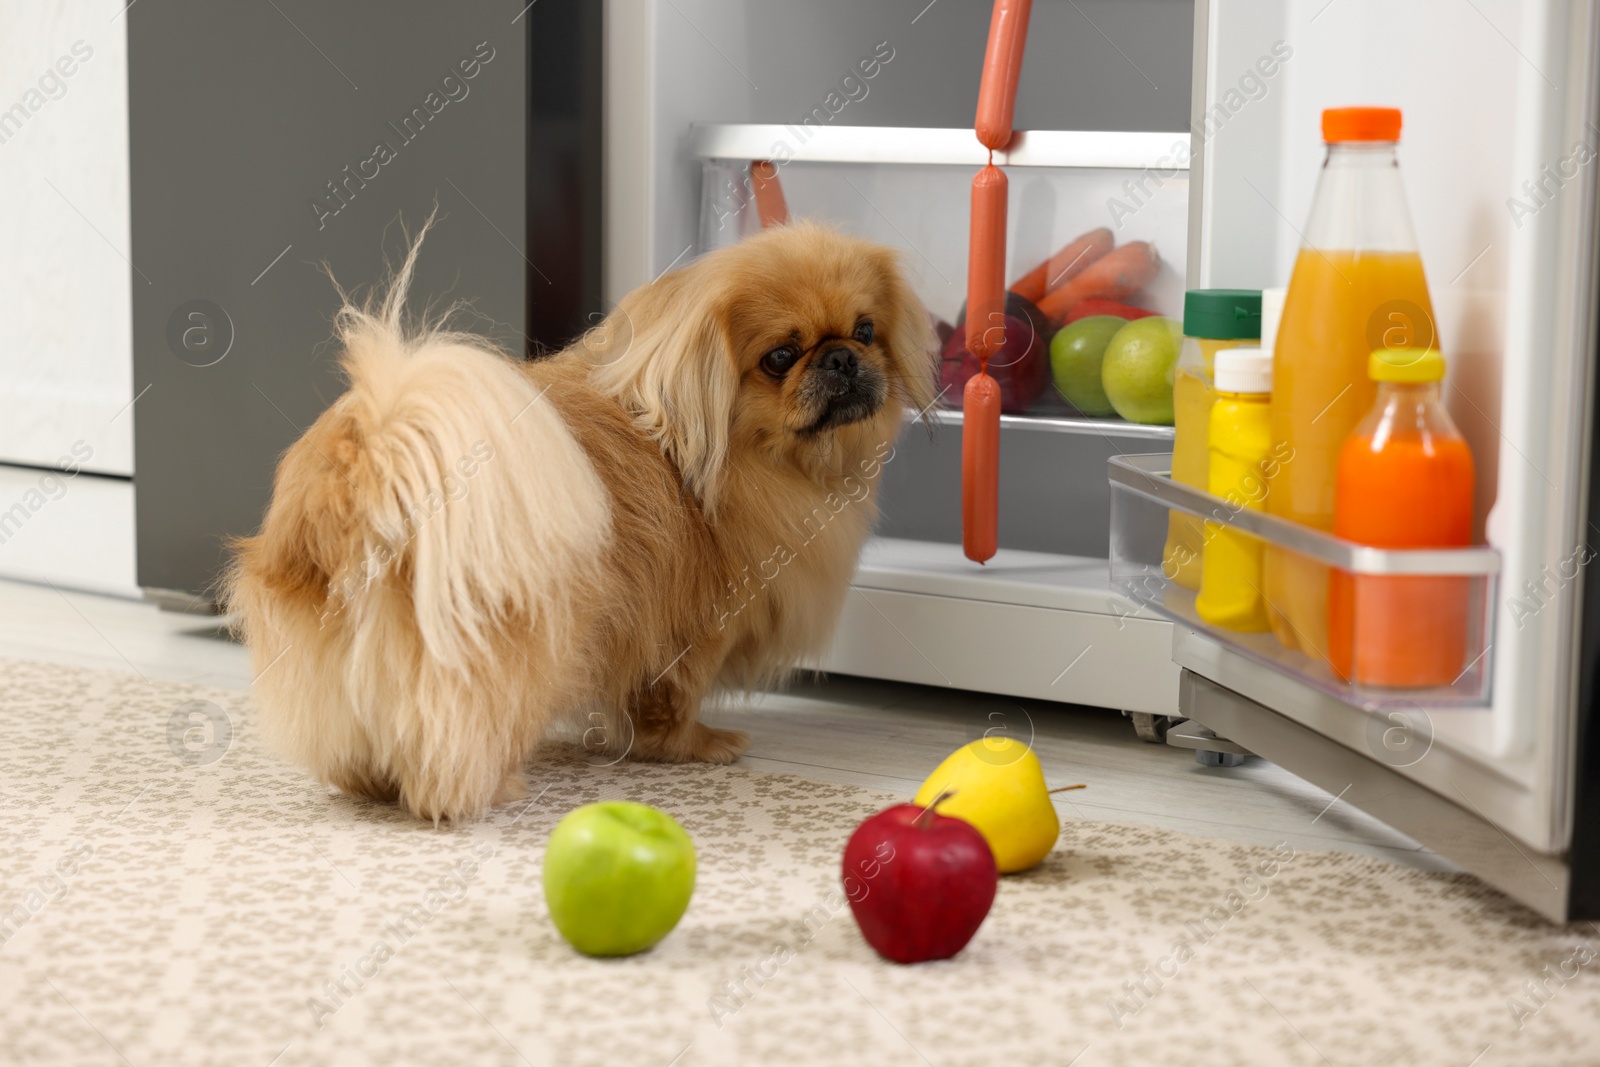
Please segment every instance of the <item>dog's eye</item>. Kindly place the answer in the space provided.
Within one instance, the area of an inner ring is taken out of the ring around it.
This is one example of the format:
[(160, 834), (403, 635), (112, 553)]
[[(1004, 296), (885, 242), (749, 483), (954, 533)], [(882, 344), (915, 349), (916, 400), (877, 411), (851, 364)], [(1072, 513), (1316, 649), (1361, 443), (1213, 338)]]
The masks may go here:
[(862, 322), (856, 326), (853, 335), (854, 339), (859, 343), (863, 345), (869, 345), (873, 342), (874, 336), (874, 325), (870, 322)]
[(783, 346), (768, 352), (761, 360), (761, 366), (768, 373), (776, 377), (782, 377), (792, 367), (799, 357), (799, 351), (792, 346)]

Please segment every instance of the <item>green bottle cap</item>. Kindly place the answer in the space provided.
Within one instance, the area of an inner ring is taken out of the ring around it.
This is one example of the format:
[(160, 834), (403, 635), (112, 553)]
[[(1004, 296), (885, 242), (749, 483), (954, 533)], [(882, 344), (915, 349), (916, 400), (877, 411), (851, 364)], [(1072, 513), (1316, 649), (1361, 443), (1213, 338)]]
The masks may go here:
[(1203, 289), (1186, 291), (1184, 306), (1183, 332), (1186, 336), (1211, 339), (1259, 339), (1261, 334), (1261, 291), (1240, 289)]

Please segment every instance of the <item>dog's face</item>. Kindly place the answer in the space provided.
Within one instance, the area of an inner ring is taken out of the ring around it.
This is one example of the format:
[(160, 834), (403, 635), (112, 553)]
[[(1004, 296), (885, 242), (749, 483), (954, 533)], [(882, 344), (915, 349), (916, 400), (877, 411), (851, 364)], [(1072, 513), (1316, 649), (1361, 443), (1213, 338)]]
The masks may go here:
[(718, 477), (729, 456), (760, 457), (822, 473), (897, 435), (905, 410), (923, 411), (932, 402), (934, 345), (926, 311), (907, 284), (895, 254), (887, 248), (819, 226), (803, 224), (770, 230), (708, 255), (630, 295), (607, 323), (603, 344), (590, 344), (599, 379), (631, 404), (677, 464), (690, 488), (709, 504), (714, 500)]
[[(730, 274), (723, 305), (729, 344), (740, 382), (734, 417), (736, 436), (764, 444), (814, 449), (816, 437), (877, 417), (891, 401), (890, 383), (928, 372), (924, 355), (905, 352), (906, 316), (927, 319), (920, 305), (902, 306), (909, 298), (892, 255), (884, 249), (824, 232), (801, 235), (799, 241), (769, 241), (746, 250), (744, 269)], [(915, 332), (912, 344), (926, 343), (926, 333)]]
[[(771, 318), (773, 325), (764, 328), (754, 322), (747, 341), (735, 345), (756, 358), (744, 358), (743, 409), (752, 413), (749, 423), (759, 431), (781, 425), (798, 437), (807, 438), (875, 416), (887, 400), (892, 357), (877, 343), (876, 325), (870, 299), (838, 299), (831, 304), (837, 312), (860, 306), (858, 314), (827, 315), (817, 318), (782, 314), (781, 307)], [(783, 318), (795, 320), (791, 328), (782, 332)]]

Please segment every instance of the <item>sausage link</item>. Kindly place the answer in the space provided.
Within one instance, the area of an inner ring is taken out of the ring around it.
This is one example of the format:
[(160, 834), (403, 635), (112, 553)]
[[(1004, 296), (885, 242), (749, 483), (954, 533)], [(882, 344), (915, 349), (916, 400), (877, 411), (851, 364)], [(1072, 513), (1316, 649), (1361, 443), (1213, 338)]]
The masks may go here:
[(1005, 277), (1005, 261), (1008, 183), (1004, 172), (990, 163), (977, 173), (972, 182), (970, 216), (968, 286), (965, 327), (967, 347), (985, 366), (990, 356), (1004, 343)]
[(1014, 107), (1031, 9), (1031, 0), (995, 0), (985, 55), (974, 128), (980, 142), (993, 151), (1003, 150), (1011, 139)]
[(964, 554), (970, 559), (983, 564), (997, 552), (999, 456), (1001, 391), (998, 382), (986, 373), (981, 372), (968, 380), (963, 393), (962, 466), (962, 525)]

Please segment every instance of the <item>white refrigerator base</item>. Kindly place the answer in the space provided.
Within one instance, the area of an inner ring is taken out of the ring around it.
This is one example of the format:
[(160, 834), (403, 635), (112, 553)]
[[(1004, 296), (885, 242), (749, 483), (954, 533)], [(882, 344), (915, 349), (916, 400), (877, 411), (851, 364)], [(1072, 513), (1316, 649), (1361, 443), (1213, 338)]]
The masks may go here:
[(1145, 615), (1136, 617), (1137, 605), (1111, 589), (1107, 560), (1003, 550), (982, 567), (965, 559), (957, 545), (879, 538), (868, 545), (844, 608), (834, 646), (819, 666), (830, 672), (1161, 715), (1178, 715), (1179, 668), (1171, 660), (1172, 624)]

